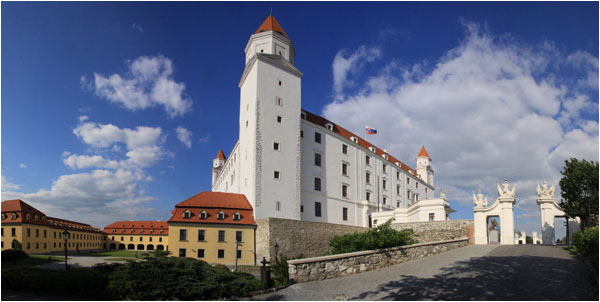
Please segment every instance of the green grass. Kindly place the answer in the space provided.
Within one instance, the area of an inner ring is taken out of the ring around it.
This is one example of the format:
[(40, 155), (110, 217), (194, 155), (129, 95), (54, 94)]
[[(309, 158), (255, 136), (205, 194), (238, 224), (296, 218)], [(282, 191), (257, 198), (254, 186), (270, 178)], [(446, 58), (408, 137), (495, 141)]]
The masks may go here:
[[(100, 257), (130, 257), (135, 258), (136, 254), (136, 251), (126, 250), (112, 250), (114, 251), (93, 252), (92, 252), (85, 254), (85, 256)], [(137, 251), (138, 257), (140, 257), (144, 254), (147, 254), (148, 252)]]
[(30, 255), (29, 257), (15, 261), (3, 262), (1, 266), (9, 268), (23, 266), (35, 266), (47, 263), (55, 262), (64, 261), (64, 257), (50, 257), (42, 255)]
[(134, 261), (134, 262), (138, 259), (134, 258), (106, 258), (105, 261)]

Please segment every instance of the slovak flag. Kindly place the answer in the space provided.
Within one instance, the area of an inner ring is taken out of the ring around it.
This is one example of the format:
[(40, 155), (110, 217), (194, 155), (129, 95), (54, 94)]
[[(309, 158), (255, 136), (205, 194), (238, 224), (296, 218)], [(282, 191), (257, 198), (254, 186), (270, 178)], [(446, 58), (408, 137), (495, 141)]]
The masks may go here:
[(366, 130), (365, 131), (366, 134), (376, 134), (377, 132), (377, 130), (370, 127), (366, 125), (365, 126)]

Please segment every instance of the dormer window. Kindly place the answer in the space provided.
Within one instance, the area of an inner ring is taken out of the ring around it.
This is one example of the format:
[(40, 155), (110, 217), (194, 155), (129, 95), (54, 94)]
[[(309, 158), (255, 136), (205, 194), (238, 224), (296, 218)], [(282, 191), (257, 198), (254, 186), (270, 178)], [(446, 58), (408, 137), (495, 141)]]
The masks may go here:
[(112, 229), (112, 233), (115, 233), (116, 231), (116, 229)]
[(328, 130), (333, 131), (333, 125), (331, 123), (327, 123), (325, 126)]
[(121, 233), (124, 233), (126, 231), (123, 229), (122, 228)]
[(398, 166), (401, 166), (400, 162), (398, 162), (394, 163)]
[(141, 231), (140, 229), (140, 233), (144, 233), (144, 232), (143, 228)]
[(375, 152), (376, 151), (375, 147), (371, 146), (370, 148), (369, 146), (369, 150), (372, 152)]
[(161, 230), (158, 232), (162, 234), (163, 232), (163, 230)]
[(17, 215), (14, 213), (11, 214), (11, 219), (14, 220), (16, 219)]
[(217, 219), (219, 220), (223, 220), (225, 219), (225, 215), (223, 211), (220, 211), (217, 215)]
[(241, 215), (237, 212), (235, 212), (233, 216), (233, 220), (235, 221), (239, 221), (241, 219)]
[(38, 215), (34, 215), (34, 221), (36, 221), (37, 223), (38, 219)]
[(185, 210), (187, 211), (184, 211), (183, 216), (184, 219), (190, 219), (191, 217), (191, 212), (189, 210)]
[(358, 138), (354, 136), (352, 136), (351, 139), (354, 143), (358, 143)]
[(30, 220), (31, 218), (30, 214), (28, 212), (26, 215), (26, 220)]
[(47, 219), (43, 216), (41, 220), (43, 222), (47, 221), (45, 220)]
[(1, 214), (1, 218), (2, 220), (6, 219), (6, 214), (4, 213)]
[(134, 229), (131, 229), (130, 232), (133, 233), (134, 233)]
[(387, 154), (383, 154), (383, 158), (387, 160), (388, 159), (388, 155)]
[(154, 229), (153, 231), (152, 229), (148, 232), (152, 234), (153, 232), (154, 234)]
[(303, 111), (301, 114), (301, 119), (307, 120), (306, 119), (306, 115)]
[(207, 212), (203, 210), (200, 212), (199, 219), (207, 219)]

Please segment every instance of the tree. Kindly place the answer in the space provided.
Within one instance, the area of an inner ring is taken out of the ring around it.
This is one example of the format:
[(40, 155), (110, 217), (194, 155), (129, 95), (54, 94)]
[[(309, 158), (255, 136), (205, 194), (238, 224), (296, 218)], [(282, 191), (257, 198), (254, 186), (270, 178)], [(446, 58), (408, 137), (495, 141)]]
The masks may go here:
[(563, 199), (559, 204), (567, 216), (570, 218), (580, 217), (582, 224), (582, 230), (597, 223), (598, 212), (599, 190), (598, 182), (599, 180), (599, 163), (593, 161), (579, 160), (572, 158), (565, 161), (565, 165), (561, 173), (563, 176), (559, 183)]
[(526, 244), (533, 244), (533, 237), (529, 236), (526, 236)]

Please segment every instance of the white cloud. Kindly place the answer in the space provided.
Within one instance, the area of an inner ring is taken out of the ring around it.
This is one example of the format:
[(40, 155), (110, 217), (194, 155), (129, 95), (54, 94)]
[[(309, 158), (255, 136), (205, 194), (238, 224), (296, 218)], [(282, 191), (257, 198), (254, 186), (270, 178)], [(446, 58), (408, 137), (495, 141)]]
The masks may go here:
[(89, 117), (86, 115), (82, 115), (78, 117), (78, 121), (81, 123), (85, 122), (85, 121), (89, 120)]
[[(114, 151), (120, 151), (116, 144), (124, 144), (127, 149), (126, 155), (131, 163), (144, 167), (153, 165), (164, 156), (168, 154), (162, 146), (166, 140), (166, 136), (162, 134), (162, 129), (159, 127), (153, 127), (139, 126), (134, 129), (120, 128), (111, 124), (100, 124), (92, 122), (89, 122), (78, 125), (73, 131), (74, 134), (87, 144), (96, 148), (110, 148)], [(69, 156), (64, 162), (71, 167), (88, 167), (92, 163), (98, 163), (98, 167), (109, 167), (114, 168), (120, 165), (113, 161), (108, 161), (100, 157), (80, 156)]]
[(153, 209), (146, 207), (145, 203), (154, 199), (145, 195), (139, 185), (149, 180), (144, 175), (138, 172), (119, 169), (115, 171), (99, 169), (84, 173), (62, 175), (54, 182), (49, 190), (41, 189), (33, 193), (26, 193), (10, 191), (18, 188), (2, 186), (2, 200), (20, 198), (48, 215), (90, 223), (98, 227), (102, 227), (117, 220), (153, 217), (157, 216)]
[(129, 73), (126, 77), (118, 74), (114, 74), (108, 77), (98, 73), (94, 73), (95, 83), (95, 92), (97, 96), (108, 99), (112, 102), (120, 103), (128, 109), (134, 111), (160, 105), (164, 107), (169, 117), (173, 118), (179, 115), (182, 115), (192, 110), (192, 102), (185, 92), (185, 84), (176, 82), (173, 78), (173, 65), (171, 60), (161, 55), (152, 57), (142, 56), (128, 63)]
[(191, 148), (192, 144), (191, 135), (192, 137), (192, 132), (182, 126), (178, 126), (176, 129), (177, 138), (188, 148)]
[(124, 166), (124, 163), (118, 161), (106, 159), (99, 155), (87, 156), (89, 155), (80, 155), (72, 154), (74, 155), (69, 155), (63, 158), (63, 163), (73, 169), (81, 169), (93, 167), (105, 168), (116, 169)]
[[(498, 38), (481, 32), (476, 24), (466, 23), (467, 37), (455, 48), (449, 51), (432, 66), (425, 62), (403, 67), (395, 58), (377, 74), (368, 79), (358, 93), (337, 98), (323, 109), (323, 114), (329, 119), (340, 122), (351, 131), (361, 133), (366, 122), (380, 132), (369, 140), (387, 150), (411, 166), (415, 165), (413, 160), (421, 145), (425, 145), (434, 162), (436, 186), (446, 189), (449, 198), (467, 208), (471, 207), (471, 191), (480, 188), (491, 192), (490, 199), (495, 199), (494, 190), (497, 183), (508, 177), (511, 184), (517, 184), (517, 206), (523, 219), (540, 211), (535, 202), (535, 186), (545, 179), (557, 184), (564, 160), (573, 157), (598, 160), (598, 121), (583, 118), (591, 112), (597, 117), (598, 103), (598, 90), (588, 94), (590, 86), (564, 84), (583, 78), (586, 82), (589, 74), (585, 73), (574, 80), (569, 73), (559, 73), (565, 64), (553, 62), (586, 62), (594, 71), (594, 57), (582, 52), (572, 56), (563, 55), (549, 42), (539, 47), (518, 45), (512, 39)], [(336, 55), (333, 66), (335, 91), (340, 92), (346, 82), (352, 82), (350, 69), (352, 56), (342, 60)], [(597, 63), (593, 80), (598, 82)], [(516, 223), (534, 225), (524, 219)]]
[(23, 163), (20, 163), (19, 166), (21, 168), (27, 168), (27, 165)]
[(357, 74), (365, 62), (371, 62), (380, 57), (381, 55), (381, 50), (377, 47), (367, 47), (363, 45), (350, 55), (346, 55), (347, 51), (345, 50), (340, 50), (336, 55), (332, 64), (333, 72), (334, 90), (336, 95), (340, 95), (345, 87), (353, 84), (353, 82), (347, 78), (349, 74)]
[(131, 28), (141, 33), (145, 32), (144, 31), (144, 30), (141, 25), (134, 23), (133, 23), (131, 27), (133, 27)]
[(210, 134), (208, 134), (204, 136), (198, 138), (198, 142), (204, 143), (208, 142), (210, 138)]
[(20, 188), (21, 187), (17, 184), (16, 184), (9, 182), (2, 174), (1, 179), (1, 185), (2, 191), (9, 190), (16, 190)]

